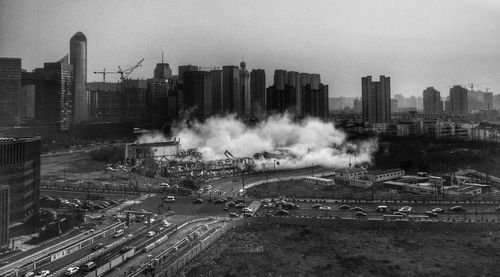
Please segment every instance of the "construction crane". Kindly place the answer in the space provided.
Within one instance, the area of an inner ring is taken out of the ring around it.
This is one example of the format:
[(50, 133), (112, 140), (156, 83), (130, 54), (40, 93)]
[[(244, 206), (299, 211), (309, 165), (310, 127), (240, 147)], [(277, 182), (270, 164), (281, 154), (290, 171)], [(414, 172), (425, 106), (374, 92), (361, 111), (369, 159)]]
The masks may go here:
[(470, 83), (466, 85), (469, 87), (470, 87), (470, 91), (473, 91), (474, 86), (477, 85), (475, 86), (484, 85), (489, 85), (486, 83)]
[(102, 74), (103, 78), (103, 83), (105, 83), (105, 78), (106, 74), (117, 74), (120, 72), (114, 72), (106, 71), (105, 67), (103, 70), (104, 71), (95, 71), (92, 73), (97, 74)]
[(144, 60), (144, 58), (142, 58), (137, 64), (129, 68), (122, 70), (122, 69), (119, 65), (118, 68), (117, 74), (118, 73), (121, 75), (120, 80), (122, 80), (122, 81), (126, 78), (138, 67), (142, 66), (141, 64)]

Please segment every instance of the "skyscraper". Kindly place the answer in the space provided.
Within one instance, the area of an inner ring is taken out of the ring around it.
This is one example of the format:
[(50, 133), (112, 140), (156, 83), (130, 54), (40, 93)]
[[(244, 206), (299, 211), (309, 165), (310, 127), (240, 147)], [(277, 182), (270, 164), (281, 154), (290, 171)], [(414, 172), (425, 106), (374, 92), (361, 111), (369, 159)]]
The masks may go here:
[(73, 65), (73, 122), (78, 123), (88, 121), (88, 113), (89, 111), (86, 94), (87, 72), (87, 39), (82, 32), (78, 32), (70, 39), (70, 64)]
[(222, 90), (223, 82), (223, 71), (221, 70), (215, 70), (215, 69), (210, 71), (211, 85), (212, 107), (212, 113), (215, 114), (222, 114), (223, 112), (223, 97), (222, 93), (223, 89)]
[(14, 125), (19, 123), (21, 115), (21, 102), (20, 100), (22, 76), (21, 69), (21, 59), (17, 58), (0, 58), (0, 125)]
[(274, 85), (276, 86), (276, 90), (280, 91), (285, 89), (285, 86), (287, 82), (287, 72), (286, 70), (278, 69), (274, 71)]
[(236, 66), (223, 66), (223, 75), (222, 98), (222, 111), (225, 113), (229, 113), (242, 114), (242, 98), (240, 93), (239, 84), (240, 84), (239, 77), (239, 68)]
[(73, 65), (62, 62), (55, 62), (53, 63), (45, 63), (43, 68), (38, 68), (34, 70), (32, 78), (35, 86), (35, 118), (41, 122), (52, 123), (57, 123), (61, 130), (68, 130), (73, 118), (73, 98), (74, 100), (73, 91)]
[(40, 183), (40, 137), (33, 137), (29, 138), (0, 138), (0, 168), (1, 183), (9, 186), (10, 210), (10, 225), (22, 228), (36, 227), (37, 222), (39, 213)]
[(185, 72), (196, 71), (200, 70), (198, 66), (190, 65), (184, 65), (178, 67), (178, 79), (176, 85), (176, 95), (178, 100), (177, 105), (177, 109), (180, 111), (184, 110), (184, 106), (183, 102), (184, 96), (183, 81)]
[(440, 92), (435, 89), (432, 87), (427, 87), (423, 92), (423, 112), (425, 113), (438, 114), (443, 112), (443, 103), (441, 99)]
[(240, 92), (242, 108), (242, 113), (246, 114), (250, 114), (251, 112), (251, 105), (252, 103), (250, 91), (250, 75), (247, 69), (246, 68), (246, 64), (243, 60), (240, 64), (240, 74), (239, 78), (240, 86)]
[(450, 113), (453, 115), (463, 115), (467, 114), (468, 110), (468, 98), (467, 93), (468, 95), (467, 89), (462, 87), (458, 85), (456, 85), (451, 88), (450, 89)]
[(154, 126), (163, 126), (173, 120), (177, 114), (177, 100), (173, 88), (172, 71), (168, 63), (164, 63), (162, 58), (162, 63), (158, 63), (154, 71), (153, 79), (148, 80), (147, 111), (149, 115), (149, 119)]
[(266, 84), (265, 71), (262, 69), (255, 69), (251, 71), (250, 78), (250, 91), (251, 95), (252, 103), (251, 107), (252, 109), (251, 113), (256, 116), (260, 118), (265, 116), (266, 106)]
[(379, 82), (372, 82), (372, 76), (362, 77), (362, 116), (364, 122), (377, 123), (390, 123), (391, 119), (391, 114), (390, 77), (386, 77), (381, 74)]
[(184, 73), (184, 108), (196, 118), (202, 120), (207, 118), (212, 115), (212, 107), (211, 84), (210, 72), (202, 71), (190, 71)]
[(299, 72), (292, 71), (288, 71), (287, 74), (287, 85), (290, 86), (291, 91), (295, 96), (295, 111), (293, 111), (297, 117), (301, 117), (301, 113), (302, 107), (301, 105), (302, 101), (301, 96), (301, 92), (300, 77)]

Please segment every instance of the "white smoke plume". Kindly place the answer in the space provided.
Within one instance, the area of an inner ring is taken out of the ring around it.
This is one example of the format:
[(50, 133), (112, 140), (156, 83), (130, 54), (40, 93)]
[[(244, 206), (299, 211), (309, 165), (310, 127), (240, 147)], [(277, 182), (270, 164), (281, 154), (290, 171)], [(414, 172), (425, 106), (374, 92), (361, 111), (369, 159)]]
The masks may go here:
[[(276, 156), (267, 160), (267, 166), (273, 166), (274, 160), (279, 161), (279, 168), (292, 168), (317, 165), (333, 168), (347, 167), (351, 165), (371, 162), (372, 155), (378, 146), (376, 140), (369, 140), (357, 143), (347, 142), (345, 133), (335, 128), (333, 122), (325, 122), (315, 118), (306, 119), (300, 122), (295, 122), (287, 115), (280, 115), (272, 116), (252, 127), (247, 126), (232, 115), (222, 117), (214, 117), (207, 119), (204, 123), (196, 122), (190, 126), (182, 125), (175, 127), (171, 137), (180, 138), (182, 149), (197, 148), (202, 154), (203, 160), (224, 159), (226, 150), (230, 152), (236, 157), (253, 157), (255, 153), (263, 152), (276, 153), (276, 149), (286, 149), (289, 155)], [(159, 135), (155, 137), (150, 136), (141, 138), (139, 142), (165, 141), (166, 139)], [(256, 160), (257, 169), (261, 169), (262, 162)]]

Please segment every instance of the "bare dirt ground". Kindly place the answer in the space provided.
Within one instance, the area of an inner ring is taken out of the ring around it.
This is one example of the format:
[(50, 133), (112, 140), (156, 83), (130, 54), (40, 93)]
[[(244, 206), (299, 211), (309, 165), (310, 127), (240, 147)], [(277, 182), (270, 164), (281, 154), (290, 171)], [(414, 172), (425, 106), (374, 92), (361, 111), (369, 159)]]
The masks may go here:
[(228, 233), (183, 269), (179, 275), (188, 277), (203, 276), (500, 276), (500, 232), (452, 232), (448, 233), (438, 232), (414, 232), (410, 231), (341, 229), (335, 230), (255, 225), (238, 228)]

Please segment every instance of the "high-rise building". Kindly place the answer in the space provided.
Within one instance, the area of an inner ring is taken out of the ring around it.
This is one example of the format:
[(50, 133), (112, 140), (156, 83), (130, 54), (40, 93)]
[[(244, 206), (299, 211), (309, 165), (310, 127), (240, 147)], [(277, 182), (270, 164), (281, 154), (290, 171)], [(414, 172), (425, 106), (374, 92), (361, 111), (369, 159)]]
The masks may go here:
[(0, 250), (6, 249), (9, 245), (9, 227), (10, 207), (10, 197), (9, 195), (10, 191), (9, 186), (5, 185), (0, 185)]
[(124, 79), (121, 84), (121, 111), (120, 122), (134, 122), (136, 126), (141, 126), (147, 123), (146, 105), (147, 85), (147, 80), (133, 79)]
[(329, 111), (329, 103), (328, 98), (329, 94), (328, 90), (328, 86), (321, 83), (319, 83), (318, 88), (313, 90), (313, 84), (308, 84), (302, 87), (301, 99), (302, 101), (302, 111), (301, 113), (303, 117), (309, 117), (307, 116), (317, 117), (325, 119), (328, 117)]
[(6, 58), (0, 57), (0, 125), (17, 125), (20, 121), (22, 112), (21, 109), (22, 102), (20, 98), (21, 94), (22, 73), (21, 68), (21, 59), (17, 58)]
[(250, 74), (246, 68), (246, 64), (243, 60), (240, 64), (240, 74), (239, 78), (240, 86), (239, 84), (240, 89), (240, 93), (242, 106), (242, 113), (247, 114), (247, 115), (251, 113), (251, 107), (252, 101), (250, 91)]
[(278, 69), (274, 71), (274, 83), (276, 90), (281, 91), (285, 89), (285, 85), (287, 84), (287, 72), (286, 70)]
[(265, 71), (262, 69), (255, 69), (251, 71), (250, 78), (250, 90), (252, 102), (251, 109), (252, 107), (252, 114), (260, 118), (265, 117), (266, 105), (266, 84)]
[(287, 85), (290, 86), (291, 91), (295, 96), (295, 111), (292, 112), (298, 117), (302, 116), (301, 112), (302, 110), (301, 91), (300, 76), (299, 72), (293, 71), (288, 71), (287, 74)]
[(353, 104), (353, 109), (355, 113), (361, 114), (362, 112), (362, 104), (360, 99), (359, 98), (355, 98)]
[(438, 114), (443, 112), (443, 103), (441, 99), (440, 92), (436, 90), (436, 89), (432, 87), (427, 87), (423, 92), (423, 112), (429, 114)]
[(364, 122), (377, 123), (390, 123), (391, 119), (390, 84), (390, 77), (386, 77), (381, 74), (379, 82), (372, 82), (372, 76), (362, 77), (362, 114)]
[(32, 74), (31, 80), (33, 81), (35, 89), (35, 117), (38, 121), (48, 123), (57, 123), (61, 130), (68, 130), (73, 118), (74, 105), (73, 100), (73, 65), (62, 62), (55, 62), (53, 63), (44, 63), (44, 67), (35, 69)]
[(485, 92), (484, 94), (483, 109), (489, 110), (494, 109), (493, 106), (493, 93), (489, 92)]
[(215, 69), (210, 71), (211, 85), (211, 93), (210, 93), (212, 97), (212, 113), (215, 114), (222, 114), (223, 112), (223, 93), (222, 95), (223, 88), (222, 90), (223, 84), (223, 72), (224, 71)]
[(29, 138), (0, 138), (0, 185), (4, 185), (9, 186), (10, 210), (9, 221), (10, 229), (26, 228), (35, 227), (38, 221), (39, 212), (40, 184), (40, 137), (33, 137)]
[(70, 39), (70, 64), (73, 65), (73, 122), (78, 123), (88, 121), (88, 114), (89, 110), (88, 106), (86, 89), (87, 79), (87, 39), (82, 32), (78, 32)]
[(172, 77), (172, 71), (168, 63), (161, 62), (163, 63), (158, 63), (154, 71), (153, 79), (148, 79), (147, 100), (147, 109), (148, 117), (152, 125), (157, 127), (161, 127), (175, 119), (178, 113), (177, 108), (177, 98), (174, 89), (174, 85)]
[(206, 119), (212, 115), (212, 110), (211, 79), (210, 72), (202, 71), (189, 71), (184, 73), (184, 109), (185, 109), (196, 118), (200, 120)]
[(500, 109), (500, 94), (495, 94), (493, 97), (493, 107), (496, 109)]
[(122, 95), (120, 89), (120, 83), (89, 82), (91, 83), (87, 83), (87, 90), (89, 102), (89, 118), (91, 122), (120, 122), (121, 117)]
[(229, 113), (242, 114), (242, 109), (241, 96), (239, 86), (240, 83), (239, 78), (239, 68), (236, 66), (223, 66), (223, 75), (222, 98), (222, 109), (224, 113)]
[(267, 105), (266, 108), (268, 113), (283, 113), (287, 112), (291, 114), (294, 114), (296, 110), (297, 90), (296, 88), (289, 84), (287, 77), (287, 71), (279, 69), (275, 70), (274, 77), (274, 85), (267, 89), (266, 101)]
[(398, 111), (398, 100), (396, 99), (391, 99), (391, 110), (393, 113)]
[(183, 97), (184, 92), (183, 85), (184, 73), (187, 72), (194, 71), (198, 71), (200, 67), (193, 65), (183, 65), (178, 67), (178, 78), (176, 82), (176, 95), (178, 100), (177, 104), (177, 108), (180, 112), (184, 110), (184, 106), (183, 102), (184, 96)]
[(468, 113), (468, 93), (467, 89), (462, 87), (458, 85), (456, 85), (451, 88), (450, 89), (450, 113), (453, 115), (464, 115)]

